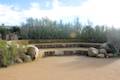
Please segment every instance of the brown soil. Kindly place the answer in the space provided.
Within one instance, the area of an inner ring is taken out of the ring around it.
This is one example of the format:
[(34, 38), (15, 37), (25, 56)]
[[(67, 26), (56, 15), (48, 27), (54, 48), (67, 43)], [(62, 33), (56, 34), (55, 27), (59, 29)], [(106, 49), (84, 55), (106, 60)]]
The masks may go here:
[(113, 58), (105, 59), (100, 59), (87, 57), (79, 56), (64, 56), (62, 57), (50, 57), (38, 60), (39, 61), (36, 61), (28, 63), (16, 65), (11, 66), (7, 68), (0, 69), (0, 80), (120, 80), (120, 59), (115, 59), (117, 58), (111, 59)]

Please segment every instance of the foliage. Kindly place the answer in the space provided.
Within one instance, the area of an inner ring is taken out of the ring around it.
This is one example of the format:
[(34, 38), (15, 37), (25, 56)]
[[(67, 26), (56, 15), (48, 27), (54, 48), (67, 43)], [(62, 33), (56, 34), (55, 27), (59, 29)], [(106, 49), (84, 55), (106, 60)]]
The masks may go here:
[(86, 26), (82, 29), (81, 36), (82, 41), (89, 42), (94, 42), (94, 29), (90, 26)]
[(0, 27), (0, 34), (2, 35), (2, 39), (5, 39), (5, 35), (9, 33), (9, 29), (8, 29), (4, 27)]
[(21, 26), (15, 26), (9, 27), (11, 26), (6, 27), (5, 25), (0, 26), (0, 32), (2, 35), (4, 40), (5, 35), (9, 33), (16, 33), (18, 35), (19, 39), (44, 39), (42, 40), (47, 39), (79, 39), (81, 41), (85, 42), (89, 42), (102, 43), (107, 41), (107, 32), (110, 31), (106, 28), (108, 27), (102, 26), (98, 26), (100, 25), (93, 26), (90, 22), (86, 25), (82, 25), (80, 22), (79, 18), (75, 18), (70, 24), (70, 22), (66, 23), (61, 20), (59, 21), (53, 21), (47, 18), (38, 19), (28, 18), (24, 24), (23, 22)]
[(10, 64), (10, 55), (8, 49), (6, 45), (6, 42), (4, 41), (0, 41), (0, 47), (1, 53), (0, 51), (1, 56), (0, 54), (1, 58), (0, 61), (1, 63), (0, 62), (1, 66), (6, 66)]
[(114, 46), (118, 54), (120, 50), (120, 29), (119, 29), (112, 28), (108, 30), (107, 33), (107, 41)]
[(47, 18), (38, 20), (39, 19), (34, 19), (31, 18), (27, 19), (26, 23), (23, 24), (21, 28), (21, 34), (20, 34), (22, 39), (79, 39), (80, 41), (89, 42), (105, 42), (106, 40), (106, 30), (104, 26), (96, 26), (94, 27), (90, 25), (83, 26), (79, 21), (79, 18), (75, 18), (74, 22), (72, 23), (63, 23), (61, 20), (60, 22), (52, 21)]
[(15, 61), (16, 56), (18, 55), (18, 50), (20, 49), (17, 48), (17, 44), (16, 46), (13, 42), (11, 45), (9, 45), (8, 51), (9, 49), (10, 60)]
[(94, 41), (97, 42), (101, 43), (102, 41), (102, 43), (107, 41), (107, 33), (106, 35), (107, 31), (107, 27), (103, 26), (97, 26), (99, 25), (95, 26), (94, 33), (95, 38)]
[(16, 26), (11, 27), (9, 30), (11, 33), (20, 33), (20, 28)]
[(15, 63), (15, 60), (20, 54), (25, 53), (25, 48), (21, 46), (17, 47), (17, 45), (13, 43), (9, 44), (5, 41), (1, 40), (0, 41), (0, 67), (4, 67)]

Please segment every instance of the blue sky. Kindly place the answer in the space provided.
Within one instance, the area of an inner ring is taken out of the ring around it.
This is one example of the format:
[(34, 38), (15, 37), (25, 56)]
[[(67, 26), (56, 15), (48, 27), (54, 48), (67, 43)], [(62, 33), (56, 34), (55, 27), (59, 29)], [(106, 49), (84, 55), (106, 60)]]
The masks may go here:
[(19, 25), (26, 20), (26, 18), (32, 17), (34, 18), (38, 18), (47, 17), (51, 19), (52, 20), (57, 20), (61, 19), (68, 20), (68, 21), (72, 19), (77, 16), (80, 17), (80, 21), (83, 23), (87, 22), (88, 20), (92, 22), (93, 22), (93, 24), (105, 25), (119, 27), (120, 29), (120, 9), (119, 11), (120, 4), (119, 6), (120, 2), (119, 0), (0, 0), (0, 24), (5, 23), (3, 24), (10, 25), (14, 25), (12, 24)]
[[(48, 9), (52, 8), (52, 5), (54, 0), (0, 0), (1, 5), (2, 4), (13, 5), (23, 8), (28, 8), (29, 7), (31, 3), (37, 3), (41, 6), (40, 7), (44, 9)], [(60, 5), (63, 6), (78, 6), (86, 0), (68, 0), (70, 1), (66, 0), (59, 0)], [(45, 5), (49, 4), (48, 5), (48, 6)]]

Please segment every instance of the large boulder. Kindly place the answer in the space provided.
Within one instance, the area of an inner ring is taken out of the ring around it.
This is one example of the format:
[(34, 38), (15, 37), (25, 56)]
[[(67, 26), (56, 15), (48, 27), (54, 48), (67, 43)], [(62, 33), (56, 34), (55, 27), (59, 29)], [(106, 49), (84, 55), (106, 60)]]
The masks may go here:
[(107, 49), (105, 50), (109, 49), (108, 43), (103, 43), (100, 47), (100, 49)]
[(88, 56), (95, 57), (99, 54), (99, 53), (98, 49), (92, 47), (88, 49)]
[(116, 56), (112, 53), (107, 54), (108, 57), (112, 57)]
[(17, 57), (15, 60), (16, 63), (23, 63), (23, 60), (21, 58)]
[(102, 54), (108, 55), (107, 54), (107, 53), (106, 49), (99, 49), (99, 53)]
[(107, 52), (106, 49), (99, 49), (99, 53), (100, 55), (101, 53), (100, 58), (103, 53), (105, 58), (106, 56), (106, 58), (109, 57)]
[(27, 50), (26, 54), (31, 56), (32, 60), (34, 60), (38, 58), (39, 54), (39, 50), (36, 46), (30, 45), (28, 47), (27, 45)]
[(31, 57), (32, 56), (26, 55), (24, 59), (24, 62), (28, 62), (32, 61)]
[(99, 54), (95, 57), (101, 58), (105, 58), (105, 55), (100, 53), (101, 54)]
[(23, 53), (20, 55), (20, 59), (24, 62), (28, 62), (32, 61), (32, 60), (31, 56), (27, 55)]
[(107, 42), (108, 43), (103, 43), (100, 47), (100, 49), (105, 49), (107, 53), (115, 53), (116, 52), (115, 48), (112, 44)]

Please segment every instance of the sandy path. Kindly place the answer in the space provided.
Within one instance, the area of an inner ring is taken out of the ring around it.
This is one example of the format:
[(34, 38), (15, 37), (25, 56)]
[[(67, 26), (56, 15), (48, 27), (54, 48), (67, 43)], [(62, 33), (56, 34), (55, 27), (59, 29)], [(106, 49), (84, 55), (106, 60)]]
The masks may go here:
[(0, 80), (120, 80), (120, 59), (99, 59), (86, 57), (80, 56), (65, 56), (63, 57), (52, 57), (41, 59), (40, 60), (29, 63), (22, 64), (18, 65), (11, 66), (7, 68), (3, 69), (0, 69)]

